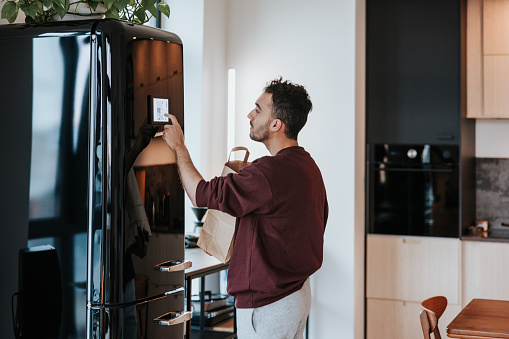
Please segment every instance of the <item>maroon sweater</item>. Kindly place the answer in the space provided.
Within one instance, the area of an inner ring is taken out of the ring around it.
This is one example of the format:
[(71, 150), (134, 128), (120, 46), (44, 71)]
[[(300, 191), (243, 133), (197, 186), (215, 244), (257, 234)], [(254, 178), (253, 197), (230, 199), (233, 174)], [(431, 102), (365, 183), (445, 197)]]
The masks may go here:
[(328, 206), (325, 188), (319, 168), (309, 154), (301, 147), (296, 146), (283, 149), (274, 156), (266, 156), (256, 160), (236, 174), (229, 174), (224, 177), (217, 177), (208, 182), (203, 180), (198, 184), (196, 194), (197, 205), (223, 211), (236, 217), (235, 240), (228, 273), (227, 286), (228, 293), (236, 298), (236, 308), (254, 308), (263, 306), (281, 299), (300, 289), (307, 278), (321, 267), (323, 255), (323, 237), (328, 215)]

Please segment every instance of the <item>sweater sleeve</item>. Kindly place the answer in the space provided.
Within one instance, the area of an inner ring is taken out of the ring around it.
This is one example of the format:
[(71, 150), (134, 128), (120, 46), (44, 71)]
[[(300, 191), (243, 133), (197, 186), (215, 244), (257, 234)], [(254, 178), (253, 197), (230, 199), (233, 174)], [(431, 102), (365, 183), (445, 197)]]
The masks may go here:
[(198, 185), (196, 191), (196, 201), (198, 206), (222, 211), (236, 217), (241, 217), (250, 213), (257, 213), (261, 214), (270, 212), (273, 208), (274, 204), (270, 182), (260, 169), (253, 163), (240, 170), (238, 174), (229, 174), (223, 177), (216, 177), (209, 181), (202, 180)]

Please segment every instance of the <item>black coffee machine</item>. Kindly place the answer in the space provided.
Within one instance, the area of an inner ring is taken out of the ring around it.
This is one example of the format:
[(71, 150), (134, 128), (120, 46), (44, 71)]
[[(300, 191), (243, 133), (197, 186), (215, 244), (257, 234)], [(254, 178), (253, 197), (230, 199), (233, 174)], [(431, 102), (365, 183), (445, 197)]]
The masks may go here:
[(193, 212), (195, 215), (198, 221), (195, 221), (195, 224), (194, 233), (199, 234), (200, 234), (203, 223), (204, 225), (203, 219), (207, 211), (207, 208), (193, 207), (192, 208)]
[(192, 248), (197, 247), (197, 243), (203, 224), (204, 224), (203, 219), (207, 211), (207, 208), (204, 208), (192, 207), (193, 212), (195, 215), (198, 221), (194, 221), (195, 225), (194, 229), (193, 234), (186, 234), (185, 237), (185, 247), (188, 248)]

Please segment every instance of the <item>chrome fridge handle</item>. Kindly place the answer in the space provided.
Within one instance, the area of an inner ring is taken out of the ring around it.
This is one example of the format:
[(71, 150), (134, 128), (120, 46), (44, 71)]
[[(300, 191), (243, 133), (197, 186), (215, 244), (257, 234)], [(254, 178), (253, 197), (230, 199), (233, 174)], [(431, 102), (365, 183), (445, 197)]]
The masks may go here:
[(188, 311), (183, 311), (185, 312), (170, 312), (163, 315), (153, 320), (154, 325), (155, 324), (167, 326), (171, 326), (183, 323), (190, 320), (192, 317), (192, 312)]
[(152, 268), (155, 270), (165, 272), (173, 272), (182, 271), (191, 267), (192, 267), (192, 263), (191, 261), (187, 261), (171, 260), (172, 261), (167, 261), (156, 265)]

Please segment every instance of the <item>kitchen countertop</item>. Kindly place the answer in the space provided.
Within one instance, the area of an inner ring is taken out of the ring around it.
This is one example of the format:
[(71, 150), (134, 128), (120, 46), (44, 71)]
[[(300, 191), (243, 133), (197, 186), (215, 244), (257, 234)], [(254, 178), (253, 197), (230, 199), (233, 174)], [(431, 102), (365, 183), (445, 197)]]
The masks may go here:
[(473, 241), (493, 242), (509, 242), (509, 238), (491, 237), (483, 237), (480, 235), (463, 235), (460, 240)]

